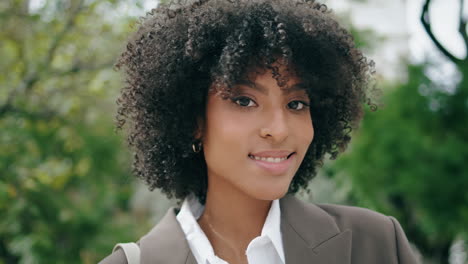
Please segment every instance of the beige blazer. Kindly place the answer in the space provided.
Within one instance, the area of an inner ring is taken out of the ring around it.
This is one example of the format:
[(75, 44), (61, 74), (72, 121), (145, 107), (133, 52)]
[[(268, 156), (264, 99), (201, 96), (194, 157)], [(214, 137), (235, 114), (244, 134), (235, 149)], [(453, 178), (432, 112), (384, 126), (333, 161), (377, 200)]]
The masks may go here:
[[(287, 195), (280, 200), (281, 216), (281, 228), (286, 264), (352, 264), (388, 264), (392, 263), (409, 264), (417, 263), (404, 232), (396, 219), (367, 209), (349, 206), (307, 203), (300, 200), (291, 195)], [(153, 229), (139, 240), (142, 264), (196, 264), (196, 261), (190, 250), (184, 234), (176, 218), (176, 209), (172, 207)], [(124, 252), (120, 248), (99, 263), (104, 264), (127, 264)]]

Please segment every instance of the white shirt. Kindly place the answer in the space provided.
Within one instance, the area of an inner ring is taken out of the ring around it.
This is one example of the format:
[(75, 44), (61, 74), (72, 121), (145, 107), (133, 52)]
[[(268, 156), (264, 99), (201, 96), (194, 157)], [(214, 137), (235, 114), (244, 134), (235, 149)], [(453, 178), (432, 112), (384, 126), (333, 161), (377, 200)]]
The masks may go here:
[[(245, 253), (249, 264), (285, 264), (283, 246), (280, 228), (280, 208), (278, 200), (274, 200), (272, 203), (260, 235), (252, 240), (248, 246)], [(176, 217), (184, 232), (190, 248), (198, 264), (229, 264), (215, 255), (211, 244), (196, 220), (202, 215), (204, 208), (192, 194), (184, 200), (180, 211)]]

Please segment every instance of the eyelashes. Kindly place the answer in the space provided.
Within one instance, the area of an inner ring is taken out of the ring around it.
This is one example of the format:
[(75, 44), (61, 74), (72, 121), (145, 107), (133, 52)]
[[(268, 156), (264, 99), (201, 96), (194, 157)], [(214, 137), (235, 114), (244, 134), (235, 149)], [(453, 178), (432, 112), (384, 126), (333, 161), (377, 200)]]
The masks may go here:
[[(230, 97), (231, 102), (242, 108), (246, 108), (253, 107), (257, 106), (256, 102), (252, 99), (246, 96), (239, 96), (231, 98)], [(297, 111), (302, 111), (307, 109), (311, 106), (310, 105), (309, 103), (301, 100), (293, 100), (287, 104), (290, 109)]]
[(231, 101), (239, 106), (244, 107), (249, 107), (256, 106), (256, 104), (253, 100), (248, 97), (244, 96), (241, 96), (237, 97), (231, 98)]
[(299, 111), (306, 109), (309, 107), (309, 104), (303, 101), (297, 100), (295, 100), (290, 102), (289, 101), (288, 106), (295, 105), (296, 105), (296, 107), (292, 107), (291, 109)]

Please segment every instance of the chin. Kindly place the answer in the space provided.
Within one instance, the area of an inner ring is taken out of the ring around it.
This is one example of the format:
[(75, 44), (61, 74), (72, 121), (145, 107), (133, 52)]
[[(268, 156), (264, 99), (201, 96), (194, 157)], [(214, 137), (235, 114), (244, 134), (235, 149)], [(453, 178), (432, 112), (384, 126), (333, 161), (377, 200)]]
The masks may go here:
[(257, 200), (262, 200), (266, 201), (266, 200), (270, 201), (278, 199), (280, 199), (286, 195), (287, 191), (287, 190), (283, 192), (278, 192), (274, 193), (274, 192), (269, 193), (265, 193), (261, 194), (256, 197), (255, 198), (259, 199)]
[(285, 185), (280, 185), (274, 186), (276, 185), (271, 185), (259, 187), (254, 190), (251, 190), (250, 195), (251, 196), (259, 200), (274, 200), (279, 199), (285, 196), (286, 195), (289, 188), (289, 184)]

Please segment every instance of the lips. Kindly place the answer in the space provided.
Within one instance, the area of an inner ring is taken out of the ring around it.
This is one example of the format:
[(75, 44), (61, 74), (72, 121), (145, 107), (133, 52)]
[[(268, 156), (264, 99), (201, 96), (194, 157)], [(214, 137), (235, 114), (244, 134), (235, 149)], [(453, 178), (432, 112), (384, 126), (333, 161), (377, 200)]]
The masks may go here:
[(249, 157), (252, 159), (264, 161), (270, 162), (274, 162), (277, 163), (287, 159), (289, 157), (285, 156), (287, 157), (262, 157), (254, 156), (250, 155)]
[(262, 156), (250, 154), (248, 155), (250, 159), (257, 160), (268, 162), (271, 162), (278, 163), (287, 159), (295, 153), (296, 152), (292, 152), (287, 155), (283, 155), (279, 156), (280, 155)]
[(253, 153), (250, 153), (249, 156), (252, 156), (262, 158), (281, 158), (288, 157), (295, 152), (291, 151), (285, 150), (276, 150), (274, 151), (265, 151)]
[(289, 169), (292, 163), (292, 160), (294, 156), (295, 152), (289, 151), (265, 151), (249, 154), (249, 158), (260, 168), (270, 173), (270, 174), (279, 175), (286, 173)]

